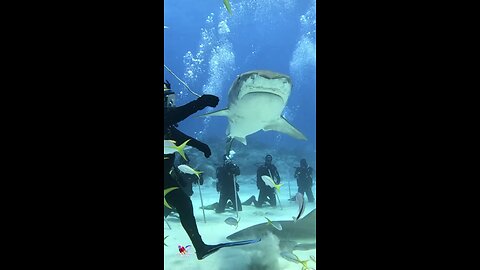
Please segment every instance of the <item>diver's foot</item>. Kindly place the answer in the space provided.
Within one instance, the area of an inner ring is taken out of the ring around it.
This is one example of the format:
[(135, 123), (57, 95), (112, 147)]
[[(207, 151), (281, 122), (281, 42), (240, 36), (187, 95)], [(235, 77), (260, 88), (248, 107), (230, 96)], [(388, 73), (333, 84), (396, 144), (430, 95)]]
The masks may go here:
[(297, 198), (293, 197), (288, 200), (290, 201), (295, 201), (296, 199)]
[(196, 251), (196, 255), (198, 260), (201, 260), (205, 258), (219, 250), (219, 249), (224, 246), (221, 245), (204, 245)]

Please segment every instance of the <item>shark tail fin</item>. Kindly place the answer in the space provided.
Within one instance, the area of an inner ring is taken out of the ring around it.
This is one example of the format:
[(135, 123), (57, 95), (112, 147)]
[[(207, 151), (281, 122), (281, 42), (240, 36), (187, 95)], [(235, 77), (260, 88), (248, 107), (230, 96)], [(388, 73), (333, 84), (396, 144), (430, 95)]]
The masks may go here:
[(302, 140), (307, 140), (307, 138), (298, 130), (293, 126), (282, 116), (282, 117), (266, 126), (265, 126), (264, 130), (266, 131), (273, 130), (281, 132), (286, 134), (294, 138)]
[(227, 108), (225, 109), (224, 109), (208, 113), (200, 115), (197, 117), (201, 117), (218, 116), (228, 116), (229, 114), (229, 109)]

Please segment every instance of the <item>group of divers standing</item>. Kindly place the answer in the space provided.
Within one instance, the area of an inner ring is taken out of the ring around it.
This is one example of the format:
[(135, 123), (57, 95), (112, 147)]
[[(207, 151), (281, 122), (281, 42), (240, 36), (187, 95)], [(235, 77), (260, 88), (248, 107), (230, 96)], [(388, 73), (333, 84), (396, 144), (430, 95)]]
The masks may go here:
[[(223, 247), (222, 244), (210, 245), (204, 243), (198, 230), (193, 212), (193, 206), (190, 198), (193, 194), (193, 183), (203, 185), (204, 181), (203, 176), (185, 173), (179, 170), (175, 163), (175, 154), (164, 154), (164, 175), (163, 182), (164, 190), (174, 187), (178, 187), (164, 196), (171, 208), (164, 207), (164, 218), (173, 212), (177, 212), (182, 226), (187, 233), (195, 249), (199, 261)], [(282, 181), (276, 166), (272, 163), (273, 157), (269, 153), (265, 157), (265, 162), (256, 171), (256, 184), (259, 191), (258, 199), (253, 195), (242, 203), (238, 194), (240, 188), (236, 178), (241, 173), (238, 165), (234, 163), (232, 155), (223, 154), (223, 165), (216, 168), (216, 189), (219, 194), (219, 201), (210, 206), (217, 213), (225, 212), (226, 207), (231, 207), (238, 211), (242, 211), (242, 206), (253, 205), (260, 208), (266, 205), (276, 207), (277, 201), (275, 187), (266, 184), (261, 176), (268, 176), (278, 185)], [(188, 145), (204, 153), (205, 158), (211, 157), (211, 151), (208, 145), (189, 136), (177, 129), (178, 123), (194, 113), (207, 107), (217, 107), (219, 100), (217, 96), (205, 94), (193, 101), (181, 106), (175, 106), (175, 95), (167, 80), (164, 84), (164, 140), (173, 140), (179, 142), (184, 142), (188, 140)], [(306, 194), (309, 202), (315, 201), (312, 191), (313, 179), (313, 169), (307, 163), (306, 159), (300, 159), (300, 166), (296, 168), (294, 175), (297, 181), (298, 191), (301, 195)], [(189, 165), (190, 159), (185, 155), (186, 159), (179, 159), (179, 163)], [(295, 201), (295, 195), (288, 200)]]

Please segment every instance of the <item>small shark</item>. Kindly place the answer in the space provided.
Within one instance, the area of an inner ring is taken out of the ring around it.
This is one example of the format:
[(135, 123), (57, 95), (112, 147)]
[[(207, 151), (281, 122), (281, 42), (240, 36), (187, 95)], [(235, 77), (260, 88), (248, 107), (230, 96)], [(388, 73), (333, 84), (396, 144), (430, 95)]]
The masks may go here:
[(280, 230), (268, 225), (268, 222), (263, 223), (252, 226), (230, 235), (226, 237), (229, 240), (243, 240), (255, 238), (261, 238), (265, 236), (269, 233), (271, 233), (279, 238), (279, 245), (281, 253), (292, 253), (293, 250), (308, 250), (316, 248), (316, 208), (303, 218), (295, 222), (293, 221), (275, 221), (281, 224), (282, 230)]
[(266, 70), (257, 70), (244, 73), (238, 76), (230, 88), (228, 96), (228, 108), (221, 110), (201, 115), (202, 117), (213, 116), (228, 116), (229, 124), (226, 134), (231, 139), (235, 139), (246, 145), (246, 136), (261, 130), (267, 131), (272, 130), (278, 131), (289, 135), (295, 138), (303, 140), (308, 140), (303, 134), (289, 123), (281, 114), (285, 107), (291, 92), (292, 84), (289, 76)]

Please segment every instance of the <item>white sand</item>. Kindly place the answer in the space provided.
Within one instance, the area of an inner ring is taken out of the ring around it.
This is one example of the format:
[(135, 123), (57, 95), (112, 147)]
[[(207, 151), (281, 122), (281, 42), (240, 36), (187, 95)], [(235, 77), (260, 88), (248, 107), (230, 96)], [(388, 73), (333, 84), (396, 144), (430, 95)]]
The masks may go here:
[[(203, 260), (197, 260), (194, 248), (190, 248), (187, 255), (181, 255), (178, 250), (177, 245), (192, 245), (178, 218), (169, 216), (167, 220), (172, 228), (171, 231), (164, 221), (164, 235), (169, 237), (164, 241), (168, 246), (164, 252), (164, 269), (199, 270), (241, 270), (256, 269), (260, 270), (301, 269), (301, 265), (286, 260), (279, 255), (278, 240), (275, 236), (265, 239), (258, 243), (244, 246), (223, 248)], [(206, 224), (204, 220), (202, 210), (199, 208), (201, 204), (197, 184), (193, 188), (195, 194), (191, 197), (194, 207), (194, 212), (198, 227), (204, 241), (208, 244), (216, 244), (222, 242), (230, 242), (225, 237), (253, 225), (266, 222), (265, 216), (273, 221), (290, 220), (299, 212), (296, 202), (288, 201), (289, 197), (288, 186), (286, 180), (288, 176), (280, 171), (283, 185), (279, 194), (283, 209), (277, 204), (276, 208), (269, 207), (257, 208), (253, 206), (243, 206), (243, 211), (239, 212), (240, 220), (238, 227), (235, 231), (235, 226), (228, 225), (223, 221), (230, 216), (235, 217), (235, 213), (228, 210), (224, 213), (218, 214), (211, 210), (205, 210)], [(242, 202), (253, 195), (258, 199), (258, 191), (256, 185), (251, 183), (253, 175), (240, 176), (236, 177), (240, 185), (239, 195)], [(201, 186), (204, 206), (218, 201), (219, 196), (210, 177), (206, 177), (205, 185)], [(315, 256), (316, 250), (300, 251), (293, 251), (301, 260), (309, 259), (310, 255)], [(290, 177), (291, 195), (295, 194), (297, 190), (296, 180)], [(313, 203), (307, 203), (303, 216), (305, 216), (317, 206)], [(311, 259), (308, 263), (309, 267), (316, 268), (316, 264)], [(312, 189), (316, 200), (315, 184)]]

